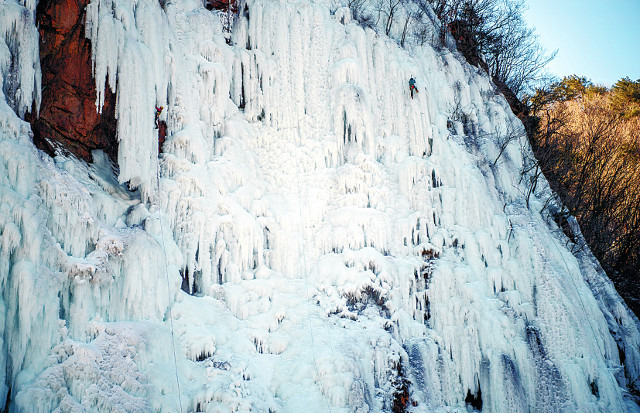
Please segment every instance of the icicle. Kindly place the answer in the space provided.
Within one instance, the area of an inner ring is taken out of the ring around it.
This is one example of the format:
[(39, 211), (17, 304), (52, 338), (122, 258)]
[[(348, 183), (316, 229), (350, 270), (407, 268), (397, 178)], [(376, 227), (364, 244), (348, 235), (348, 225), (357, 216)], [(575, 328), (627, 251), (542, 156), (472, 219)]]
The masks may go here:
[(23, 1), (24, 7), (12, 2), (5, 2), (0, 7), (0, 84), (5, 94), (7, 101), (17, 114), (21, 117), (35, 105), (37, 115), (41, 101), (41, 76), (39, 54), (38, 32), (35, 26), (35, 4), (31, 1)]
[[(15, 114), (39, 99), (34, 37), (33, 3), (24, 0), (26, 8), (13, 1), (0, 5), (0, 69), (4, 91), (20, 91), (0, 99), (0, 281), (0, 327), (6, 350), (0, 357), (16, 410), (27, 410), (35, 403), (50, 412), (59, 409), (179, 411), (177, 377), (190, 410), (301, 411), (306, 409), (384, 411), (403, 401), (420, 411), (459, 410), (482, 403), (486, 411), (557, 410), (566, 405), (578, 411), (626, 410), (621, 389), (640, 374), (638, 321), (630, 314), (590, 255), (573, 256), (535, 208), (525, 208), (517, 181), (523, 156), (515, 143), (491, 169), (485, 159), (495, 159), (496, 133), (504, 133), (515, 119), (488, 79), (449, 51), (425, 45), (399, 48), (396, 42), (349, 19), (348, 10), (323, 3), (291, 3), (256, 0), (241, 3), (233, 33), (223, 33), (219, 14), (196, 1), (169, 2), (93, 0), (86, 8), (85, 35), (91, 42), (98, 111), (103, 106), (106, 87), (117, 94), (119, 176), (115, 176), (103, 154), (95, 153), (93, 166), (58, 154), (54, 161), (38, 153), (30, 142), (29, 129)], [(160, 119), (168, 125), (160, 156), (153, 107), (164, 106)], [(416, 77), (420, 91), (411, 99), (407, 81)], [(0, 399), (4, 401), (9, 387), (1, 387)]]

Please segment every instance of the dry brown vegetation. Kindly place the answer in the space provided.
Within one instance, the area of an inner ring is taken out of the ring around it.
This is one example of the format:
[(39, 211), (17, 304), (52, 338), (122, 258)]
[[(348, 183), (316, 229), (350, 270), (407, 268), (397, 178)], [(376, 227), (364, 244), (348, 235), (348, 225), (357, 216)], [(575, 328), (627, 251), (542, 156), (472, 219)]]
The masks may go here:
[(598, 258), (619, 291), (636, 314), (640, 314), (640, 120), (636, 110), (640, 97), (631, 93), (625, 95), (618, 86), (625, 83), (640, 92), (640, 83), (623, 79), (610, 90), (592, 85), (586, 79), (572, 76), (556, 84), (546, 92), (540, 91), (532, 98), (533, 114), (539, 121), (537, 132), (532, 135), (532, 144), (541, 169), (572, 215), (578, 220), (581, 230), (593, 253)]

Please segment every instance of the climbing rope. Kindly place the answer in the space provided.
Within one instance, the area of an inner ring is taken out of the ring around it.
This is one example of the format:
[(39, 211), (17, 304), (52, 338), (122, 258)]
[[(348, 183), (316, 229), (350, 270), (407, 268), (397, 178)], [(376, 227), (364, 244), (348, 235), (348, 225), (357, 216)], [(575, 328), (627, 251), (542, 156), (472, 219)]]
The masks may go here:
[[(322, 393), (326, 396), (326, 392), (320, 376), (316, 358), (314, 334), (311, 318), (311, 307), (309, 295), (309, 288), (307, 266), (307, 260), (305, 244), (305, 235), (302, 211), (301, 185), (300, 180), (300, 176), (302, 172), (301, 160), (298, 153), (298, 150), (295, 150), (297, 171), (296, 176), (297, 186), (299, 223), (301, 230), (301, 238), (300, 242), (303, 259), (303, 268), (305, 283), (307, 310), (307, 319), (309, 326), (313, 361), (315, 370)], [(299, 124), (296, 132), (298, 136), (298, 149), (302, 148), (302, 143)], [(327, 405), (328, 412), (331, 413), (331, 407), (325, 396), (325, 401)], [(331, 345), (331, 349), (333, 353), (333, 348)]]
[[(158, 216), (161, 232), (161, 242), (163, 250), (164, 267), (166, 279), (168, 300), (169, 304), (168, 309), (168, 316), (170, 321), (171, 337), (174, 362), (176, 383), (177, 383), (178, 397), (180, 413), (183, 412), (181, 400), (181, 393), (176, 354), (175, 335), (174, 330), (173, 319), (171, 309), (171, 305), (170, 284), (168, 270), (167, 256), (164, 238), (164, 232), (162, 223), (161, 212), (162, 212), (159, 205), (157, 205), (158, 209)], [(160, 187), (159, 183), (160, 179), (159, 166), (159, 159), (156, 162), (156, 173), (157, 195), (158, 202), (160, 198)]]

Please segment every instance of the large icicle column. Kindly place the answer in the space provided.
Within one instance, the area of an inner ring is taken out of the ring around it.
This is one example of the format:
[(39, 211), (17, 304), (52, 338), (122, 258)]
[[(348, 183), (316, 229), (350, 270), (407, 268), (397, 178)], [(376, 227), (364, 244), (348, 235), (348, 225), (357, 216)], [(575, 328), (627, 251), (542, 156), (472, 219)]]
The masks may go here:
[[(559, 208), (543, 179), (527, 202), (527, 176), (520, 176), (532, 155), (522, 127), (484, 72), (467, 64), (456, 51), (441, 46), (435, 17), (427, 13), (422, 22), (427, 33), (422, 42), (410, 35), (400, 48), (401, 14), (388, 32), (360, 26), (344, 2), (241, 0), (228, 12), (208, 11), (199, 0), (139, 1), (92, 0), (87, 8), (86, 35), (90, 40), (96, 90), (116, 93), (120, 170), (115, 173), (106, 155), (95, 150), (91, 165), (60, 152), (52, 159), (32, 147), (29, 126), (18, 117), (40, 97), (33, 5), (7, 0), (0, 7), (3, 31), (0, 54), (4, 98), (0, 100), (0, 320), (5, 408), (15, 412), (130, 411), (384, 412), (639, 411), (630, 396), (640, 373), (638, 324), (589, 251), (572, 252), (572, 245), (550, 217), (549, 209)], [(169, 132), (159, 155), (153, 110), (161, 104)], [(407, 79), (416, 78), (419, 92), (411, 99)], [(16, 101), (6, 91), (23, 91)]]
[[(154, 403), (149, 397), (147, 380), (137, 364), (139, 351), (151, 351), (150, 337), (159, 342), (157, 361), (169, 363), (169, 354), (161, 347), (171, 342), (168, 330), (163, 325), (167, 308), (179, 286), (179, 265), (181, 255), (171, 238), (161, 239), (162, 233), (169, 235), (170, 227), (160, 228), (160, 211), (142, 204), (139, 196), (124, 189), (113, 175), (111, 165), (104, 154), (94, 151), (92, 165), (60, 155), (53, 159), (34, 148), (29, 124), (19, 118), (31, 104), (39, 105), (39, 82), (38, 41), (34, 15), (35, 5), (7, 1), (0, 4), (0, 69), (3, 92), (0, 101), (0, 283), (0, 331), (2, 335), (2, 384), (0, 398), (6, 411), (71, 411), (81, 409), (148, 411)], [(174, 393), (175, 377), (158, 374), (170, 393)], [(165, 409), (173, 410), (179, 402), (171, 396), (165, 404)]]

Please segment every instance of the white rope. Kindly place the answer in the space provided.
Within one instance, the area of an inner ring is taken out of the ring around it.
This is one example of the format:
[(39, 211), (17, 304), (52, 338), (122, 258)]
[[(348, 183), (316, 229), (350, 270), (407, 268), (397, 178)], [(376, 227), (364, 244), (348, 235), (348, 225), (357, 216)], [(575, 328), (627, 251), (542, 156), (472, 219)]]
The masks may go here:
[[(300, 176), (302, 172), (301, 160), (299, 156), (298, 151), (302, 148), (302, 144), (299, 125), (297, 129), (298, 141), (298, 148), (295, 149), (298, 173), (296, 173), (298, 202), (299, 222), (301, 233), (301, 241), (300, 241), (303, 259), (303, 270), (304, 274), (307, 306), (307, 320), (309, 325), (313, 362), (316, 373), (322, 393), (326, 396), (326, 391), (324, 388), (320, 375), (316, 359), (314, 333), (311, 318), (311, 306), (309, 296), (309, 290), (307, 266), (307, 261), (305, 243), (305, 230), (303, 221), (302, 208), (301, 189)], [(328, 412), (331, 413), (331, 407), (325, 396), (325, 401), (327, 405)]]
[[(171, 308), (170, 281), (169, 281), (167, 257), (164, 239), (164, 233), (161, 216), (162, 212), (158, 204), (158, 215), (161, 231), (161, 242), (163, 250), (164, 267), (167, 287), (167, 294), (169, 299), (168, 316), (170, 321), (171, 337), (175, 371), (176, 383), (177, 383), (178, 397), (180, 413), (183, 412), (181, 400), (181, 393), (178, 370), (176, 353), (175, 338), (172, 313)], [(160, 198), (160, 187), (159, 183), (160, 179), (159, 168), (159, 160), (157, 160), (156, 165), (157, 191), (158, 203)]]

